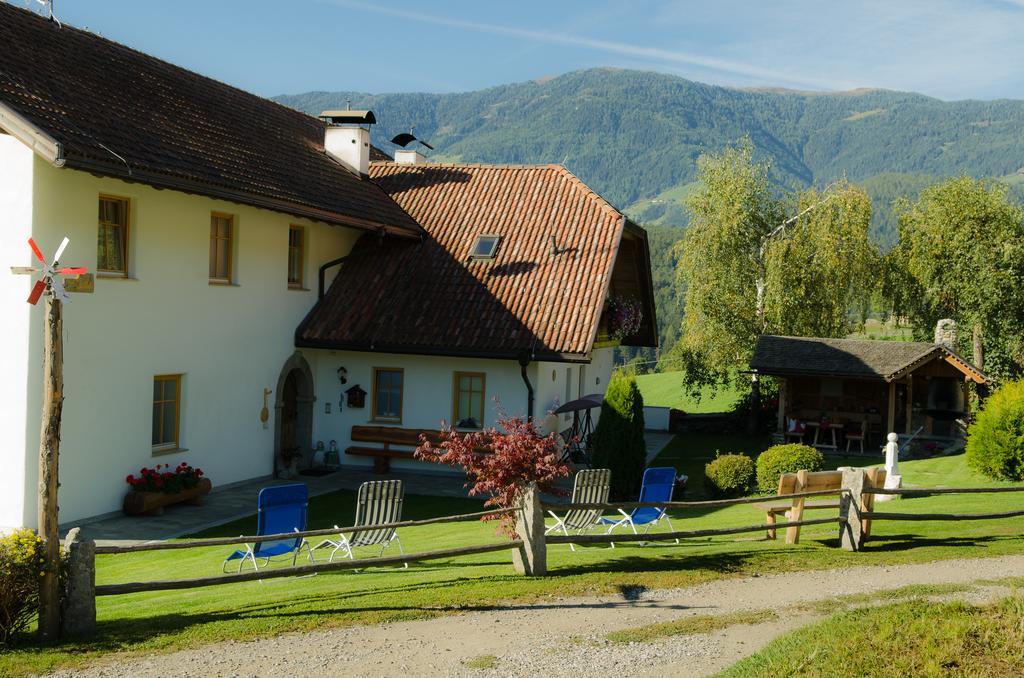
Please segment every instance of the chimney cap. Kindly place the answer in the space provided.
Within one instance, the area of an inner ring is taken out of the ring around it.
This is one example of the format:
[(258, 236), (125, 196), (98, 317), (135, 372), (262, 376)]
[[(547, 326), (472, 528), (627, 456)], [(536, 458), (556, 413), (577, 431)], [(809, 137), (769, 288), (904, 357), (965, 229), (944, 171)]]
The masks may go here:
[(376, 119), (373, 112), (369, 110), (328, 110), (321, 113), (318, 118), (328, 124), (334, 125), (339, 124), (376, 124)]

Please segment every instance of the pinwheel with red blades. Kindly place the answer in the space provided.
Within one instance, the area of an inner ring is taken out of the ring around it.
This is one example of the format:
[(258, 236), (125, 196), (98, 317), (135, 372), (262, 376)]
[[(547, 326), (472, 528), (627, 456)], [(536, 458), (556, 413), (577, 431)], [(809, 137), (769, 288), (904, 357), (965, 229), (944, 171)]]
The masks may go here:
[(61, 276), (76, 278), (80, 275), (87, 273), (87, 268), (81, 267), (69, 267), (57, 268), (61, 256), (69, 243), (69, 239), (65, 237), (58, 248), (51, 264), (47, 264), (43, 254), (33, 238), (28, 238), (28, 243), (34, 255), (40, 261), (40, 267), (10, 267), (13, 274), (31, 275), (37, 273), (42, 273), (42, 277), (34, 285), (27, 300), (31, 304), (35, 305), (45, 291), (49, 290), (55, 299), (64, 303), (70, 303), (70, 297), (64, 287)]

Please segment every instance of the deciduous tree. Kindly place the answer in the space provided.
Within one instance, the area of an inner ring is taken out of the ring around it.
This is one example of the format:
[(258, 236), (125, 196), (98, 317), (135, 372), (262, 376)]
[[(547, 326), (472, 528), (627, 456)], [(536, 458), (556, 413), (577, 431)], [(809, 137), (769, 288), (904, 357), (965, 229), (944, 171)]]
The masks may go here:
[(924, 189), (915, 203), (904, 202), (898, 206), (900, 230), (899, 242), (891, 255), (893, 276), (887, 286), (887, 293), (897, 312), (910, 318), (918, 339), (930, 340), (937, 320), (948, 317), (956, 320), (961, 329), (960, 350), (972, 357), (978, 367), (999, 378), (1014, 377), (1024, 372), (1024, 210), (1008, 199), (1006, 187), (995, 182), (960, 176)]
[(693, 388), (738, 379), (738, 371), (747, 364), (759, 335), (770, 334), (835, 337), (848, 333), (852, 326), (850, 309), (869, 298), (876, 279), (874, 268), (879, 258), (867, 235), (871, 217), (870, 200), (864, 191), (844, 181), (834, 184), (824, 191), (809, 190), (793, 195), (780, 194), (770, 185), (768, 164), (755, 162), (751, 145), (746, 143), (718, 154), (702, 156), (699, 162), (701, 185), (688, 202), (692, 221), (683, 241), (678, 276), (678, 286), (685, 288), (685, 313), (681, 336), (672, 354), (684, 371), (686, 383)]

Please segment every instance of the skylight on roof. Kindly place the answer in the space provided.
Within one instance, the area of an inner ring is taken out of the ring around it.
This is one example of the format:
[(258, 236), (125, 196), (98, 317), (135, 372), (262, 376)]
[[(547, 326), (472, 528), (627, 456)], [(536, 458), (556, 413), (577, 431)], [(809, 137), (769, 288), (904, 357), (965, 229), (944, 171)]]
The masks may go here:
[(483, 234), (477, 236), (470, 252), (470, 259), (490, 259), (495, 256), (500, 240), (500, 236)]

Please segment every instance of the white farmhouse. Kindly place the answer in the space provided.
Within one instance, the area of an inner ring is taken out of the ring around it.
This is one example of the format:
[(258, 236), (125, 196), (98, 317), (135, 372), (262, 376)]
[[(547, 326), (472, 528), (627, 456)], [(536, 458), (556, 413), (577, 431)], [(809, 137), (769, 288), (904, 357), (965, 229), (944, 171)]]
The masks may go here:
[[(75, 522), (119, 510), (127, 476), (145, 466), (185, 461), (202, 468), (217, 486), (275, 474), (284, 456), (308, 466), (317, 441), (336, 441), (341, 465), (418, 465), (400, 443), (449, 420), (466, 429), (494, 424), (496, 399), (509, 413), (543, 417), (561, 402), (605, 389), (616, 344), (653, 346), (656, 331), (646, 234), (561, 166), (434, 165), (413, 152), (399, 152), (397, 163), (368, 143), (372, 112), (330, 111), (319, 120), (9, 4), (0, 3), (0, 243), (4, 267), (30, 265), (29, 236), (50, 253), (65, 234), (72, 241), (62, 263), (89, 267), (65, 311), (65, 392), (60, 468), (61, 523)], [(26, 304), (31, 280), (0, 272), (3, 359), (0, 363), (0, 527), (36, 525), (43, 307)], [(610, 299), (640, 307), (640, 327), (624, 337), (608, 310)], [(549, 428), (566, 428), (568, 420), (546, 417)], [(270, 418), (265, 424), (260, 417), (267, 389)]]

